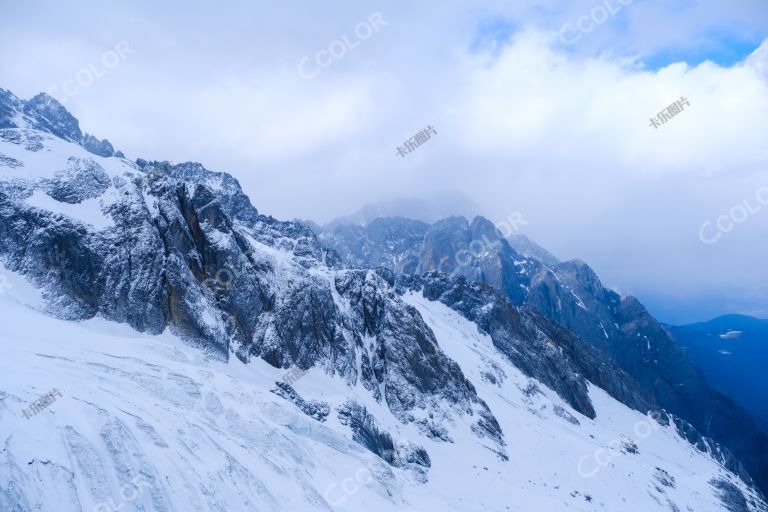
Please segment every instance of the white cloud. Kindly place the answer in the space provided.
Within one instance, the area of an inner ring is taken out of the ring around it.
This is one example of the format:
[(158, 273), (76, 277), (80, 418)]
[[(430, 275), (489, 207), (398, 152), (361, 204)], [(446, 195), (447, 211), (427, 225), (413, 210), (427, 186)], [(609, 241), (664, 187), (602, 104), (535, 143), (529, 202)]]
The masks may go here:
[[(176, 4), (93, 5), (80, 11), (52, 3), (44, 10), (14, 4), (0, 22), (0, 85), (28, 97), (71, 75), (122, 39), (128, 41), (137, 53), (67, 103), (86, 130), (109, 139), (131, 157), (200, 161), (210, 168), (227, 170), (239, 178), (259, 210), (284, 218), (307, 217), (323, 220), (355, 210), (364, 203), (398, 197), (438, 198), (462, 194), (492, 219), (502, 219), (516, 210), (525, 213), (530, 235), (561, 257), (579, 257), (594, 265), (606, 282), (668, 304), (700, 296), (751, 297), (749, 304), (765, 303), (766, 293), (753, 285), (768, 280), (768, 244), (763, 233), (768, 211), (750, 218), (712, 247), (699, 241), (700, 224), (717, 216), (768, 183), (768, 154), (763, 135), (768, 132), (767, 43), (744, 63), (732, 67), (679, 63), (649, 71), (641, 63), (663, 52), (714, 51), (740, 37), (768, 36), (768, 7), (764, 2), (636, 1), (571, 45), (563, 45), (557, 34), (563, 23), (588, 13), (599, 2), (588, 0), (573, 2), (456, 2), (439, 8), (397, 0), (375, 9), (344, 1), (333, 8), (312, 4), (270, 7), (248, 3), (230, 11), (210, 5), (192, 13)], [(310, 80), (302, 80), (296, 68), (301, 59), (327, 47), (378, 9), (389, 25)], [(435, 126), (439, 135), (405, 159), (396, 156), (396, 146), (428, 124)], [(649, 127), (649, 118), (681, 96), (692, 105), (657, 131)], [(479, 32), (496, 23), (503, 28), (489, 35), (495, 42), (477, 46)], [(507, 41), (504, 27), (516, 29)]]

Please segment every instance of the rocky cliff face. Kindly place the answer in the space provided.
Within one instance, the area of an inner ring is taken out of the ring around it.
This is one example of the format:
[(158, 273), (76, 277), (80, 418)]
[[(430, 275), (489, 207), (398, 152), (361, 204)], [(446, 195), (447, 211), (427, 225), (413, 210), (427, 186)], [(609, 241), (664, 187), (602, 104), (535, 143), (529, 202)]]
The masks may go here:
[[(402, 287), (422, 292), (428, 299), (442, 302), (477, 324), (478, 328), (490, 336), (496, 348), (526, 374), (554, 390), (575, 410), (588, 417), (596, 417), (585, 385), (589, 382), (602, 388), (617, 400), (638, 411), (651, 413), (664, 424), (670, 424), (670, 418), (651, 394), (605, 352), (596, 348), (532, 308), (514, 306), (502, 294), (490, 287), (468, 283), (463, 277), (451, 278), (439, 273), (431, 273), (416, 277), (402, 277)], [(714, 439), (703, 434), (690, 423), (674, 416), (671, 420), (681, 436), (701, 451), (710, 454), (731, 471), (751, 482), (750, 474), (733, 453)], [(744, 422), (747, 418), (740, 418), (732, 423)], [(736, 432), (729, 432), (730, 436), (736, 437)]]
[[(8, 269), (21, 273), (45, 291), (49, 313), (79, 321), (97, 316), (128, 324), (138, 331), (158, 334), (168, 328), (220, 360), (235, 355), (245, 363), (257, 357), (276, 367), (321, 368), (353, 385), (360, 384), (402, 422), (415, 424), (429, 438), (443, 438), (437, 419), (461, 415), (476, 416), (483, 432), (497, 440), (499, 453), (503, 452), (503, 437), (491, 413), (456, 364), (442, 353), (432, 332), (413, 308), (404, 304), (393, 289), (391, 276), (384, 277), (371, 270), (343, 270), (338, 255), (320, 244), (311, 230), (301, 224), (279, 221), (256, 212), (232, 176), (208, 171), (198, 164), (171, 164), (145, 161), (99, 160), (83, 151), (56, 161), (35, 176), (21, 168), (0, 180), (0, 252)], [(0, 130), (0, 149), (25, 162), (60, 150), (57, 142), (29, 129)]]
[(590, 418), (595, 418), (595, 411), (589, 398), (587, 383), (591, 382), (603, 388), (618, 400), (627, 405), (643, 412), (653, 411), (656, 406), (631, 377), (624, 372), (608, 356), (530, 308), (517, 308), (501, 293), (490, 287), (471, 283), (463, 277), (450, 278), (445, 274), (434, 272), (417, 277), (402, 277), (402, 285), (421, 292), (426, 298), (442, 302), (473, 322), (493, 340), (494, 346), (526, 374), (545, 384), (556, 392), (577, 411)]

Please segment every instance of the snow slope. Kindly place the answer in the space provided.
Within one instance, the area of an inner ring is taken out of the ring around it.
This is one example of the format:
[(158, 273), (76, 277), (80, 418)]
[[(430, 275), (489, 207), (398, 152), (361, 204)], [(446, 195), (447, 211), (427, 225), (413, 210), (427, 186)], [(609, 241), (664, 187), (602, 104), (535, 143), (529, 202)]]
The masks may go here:
[[(0, 511), (152, 511), (407, 510), (504, 511), (553, 510), (671, 510), (724, 511), (719, 491), (709, 483), (714, 479), (730, 481), (751, 500), (747, 487), (667, 428), (617, 403), (598, 388), (590, 389), (599, 416), (593, 421), (577, 414), (552, 392), (516, 371), (473, 325), (443, 305), (414, 294), (405, 296), (434, 330), (441, 348), (460, 364), (498, 419), (505, 434), (507, 461), (468, 430), (470, 420), (460, 417), (447, 427), (454, 443), (439, 443), (421, 436), (412, 424), (402, 425), (363, 388), (354, 388), (315, 369), (293, 384), (303, 398), (324, 400), (335, 408), (351, 396), (364, 404), (401, 443), (411, 441), (425, 447), (432, 461), (425, 481), (412, 471), (392, 467), (354, 442), (333, 412), (325, 424), (308, 417), (292, 404), (269, 391), (285, 373), (257, 359), (247, 365), (234, 358), (228, 363), (210, 359), (171, 335), (147, 336), (99, 318), (76, 323), (46, 317), (25, 304), (37, 304), (36, 291), (12, 274), (0, 304)], [(54, 388), (62, 395), (43, 411), (26, 420), (21, 413), (30, 403)]]

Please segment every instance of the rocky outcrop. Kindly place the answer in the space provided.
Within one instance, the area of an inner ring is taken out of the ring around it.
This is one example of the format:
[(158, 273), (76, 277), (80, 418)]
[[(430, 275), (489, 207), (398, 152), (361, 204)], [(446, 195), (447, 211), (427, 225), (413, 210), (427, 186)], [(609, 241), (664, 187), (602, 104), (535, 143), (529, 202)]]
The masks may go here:
[(394, 439), (390, 433), (385, 431), (380, 428), (374, 416), (369, 413), (365, 407), (354, 401), (349, 401), (338, 408), (338, 417), (341, 424), (349, 427), (352, 433), (353, 440), (378, 456), (393, 467), (410, 469), (419, 476), (421, 481), (426, 481), (427, 470), (431, 467), (431, 460), (426, 450), (422, 447), (409, 442)]
[(276, 382), (275, 388), (271, 391), (281, 397), (291, 402), (305, 414), (314, 419), (321, 422), (325, 422), (330, 412), (330, 405), (324, 402), (313, 400), (306, 400), (299, 395), (291, 385), (281, 382)]
[(462, 277), (450, 278), (444, 274), (434, 272), (419, 277), (402, 279), (401, 287), (421, 291), (426, 298), (442, 302), (477, 324), (479, 328), (490, 336), (497, 349), (509, 358), (511, 362), (529, 376), (545, 384), (556, 392), (576, 410), (591, 418), (596, 416), (589, 396), (587, 385), (590, 381), (606, 390), (618, 400), (633, 408), (646, 412), (655, 408), (655, 403), (648, 397), (631, 377), (624, 372), (606, 355), (532, 309), (515, 307), (508, 299), (491, 287), (470, 283)]

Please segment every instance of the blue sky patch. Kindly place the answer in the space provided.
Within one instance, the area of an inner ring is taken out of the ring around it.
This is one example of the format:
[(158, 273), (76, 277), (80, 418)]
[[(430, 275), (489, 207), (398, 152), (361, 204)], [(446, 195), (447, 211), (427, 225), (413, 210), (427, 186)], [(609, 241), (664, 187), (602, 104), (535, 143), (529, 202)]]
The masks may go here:
[(519, 27), (516, 23), (510, 20), (501, 18), (495, 18), (479, 21), (475, 36), (469, 46), (469, 51), (473, 53), (490, 52), (494, 57), (498, 57), (501, 53), (503, 48), (510, 40)]
[(742, 61), (761, 45), (761, 38), (739, 38), (731, 36), (713, 35), (703, 44), (695, 47), (685, 48), (672, 48), (661, 51), (641, 59), (649, 70), (655, 71), (673, 63), (682, 61), (694, 66), (706, 61), (711, 61), (723, 67), (729, 67)]

